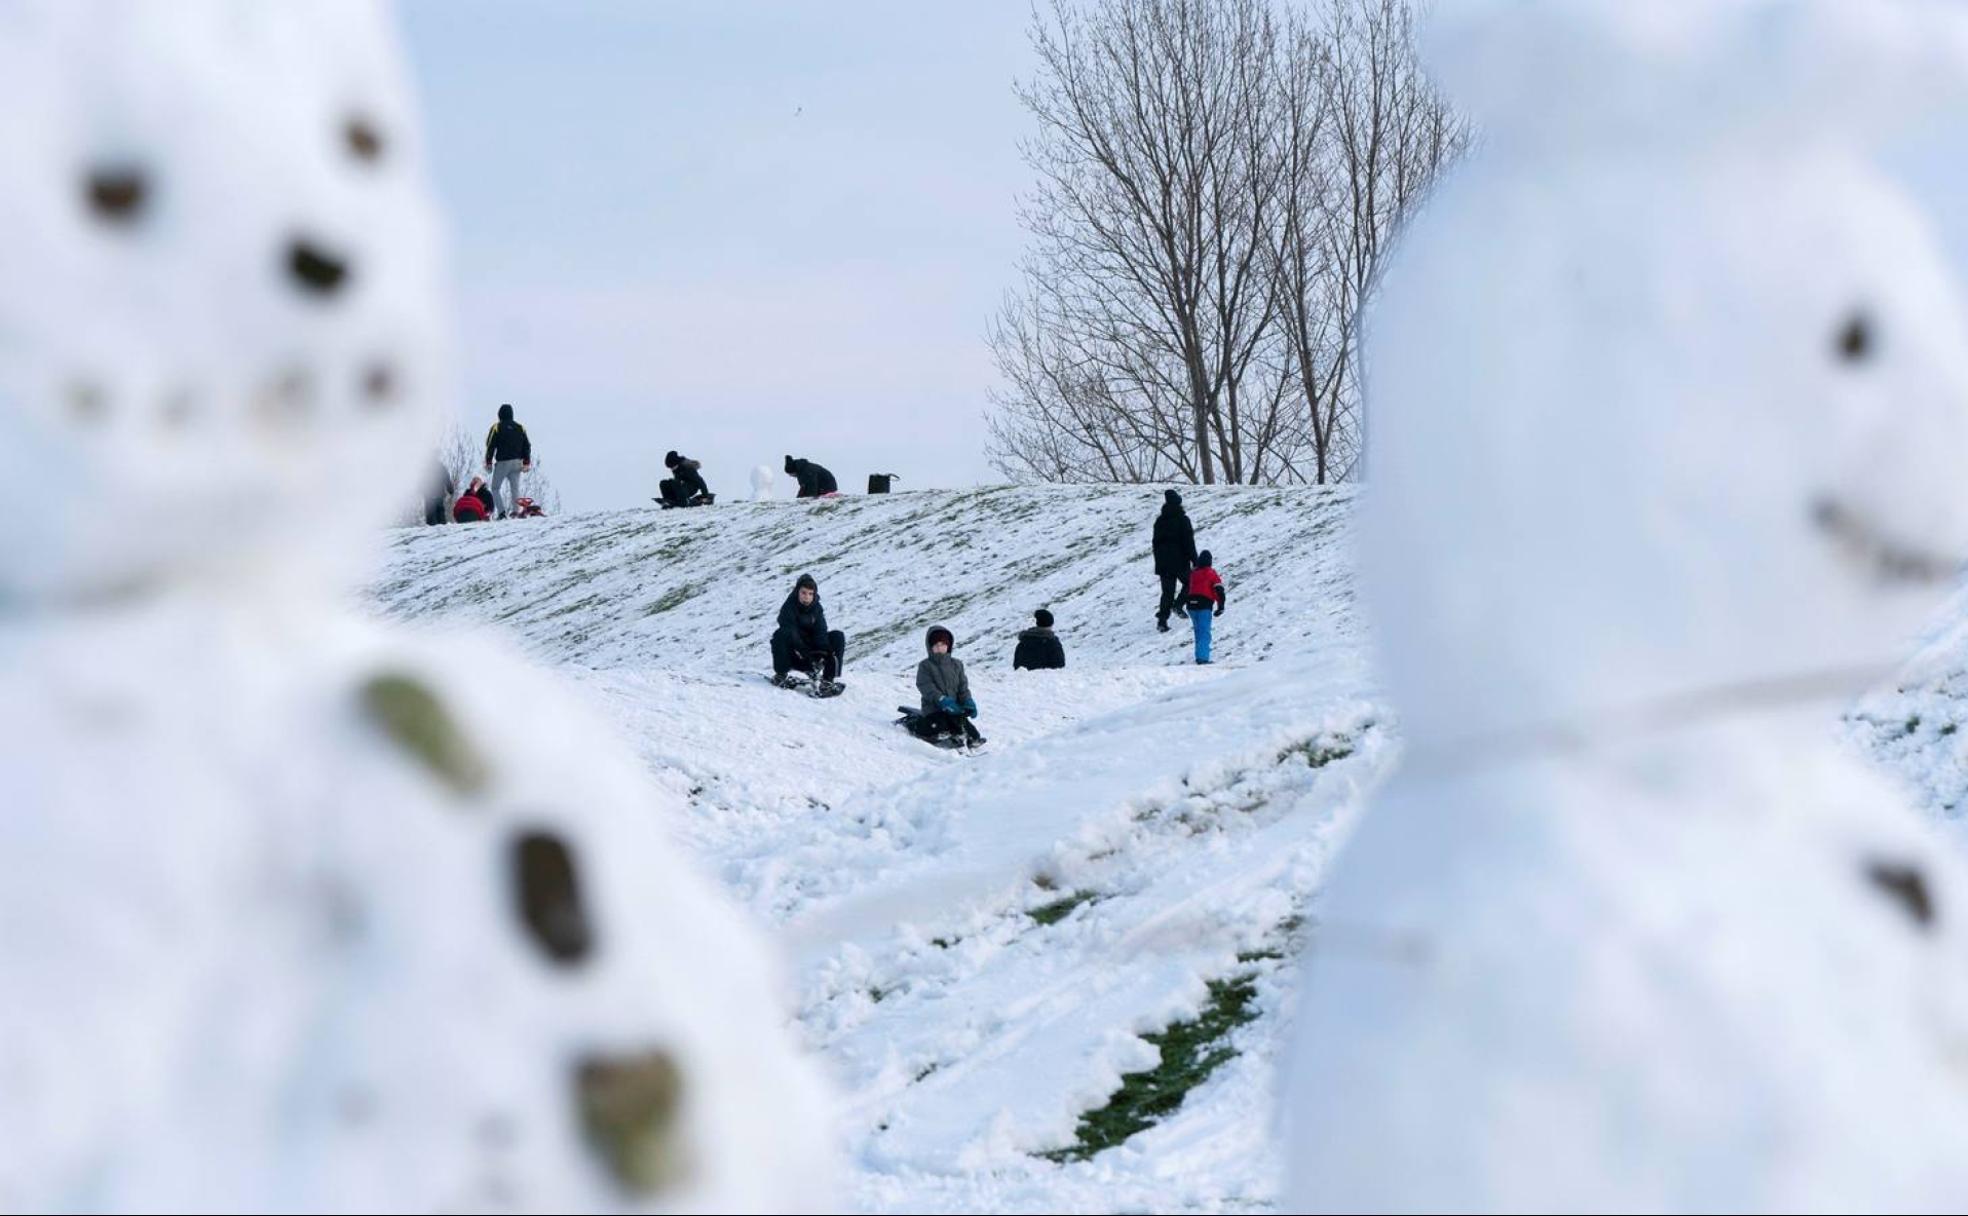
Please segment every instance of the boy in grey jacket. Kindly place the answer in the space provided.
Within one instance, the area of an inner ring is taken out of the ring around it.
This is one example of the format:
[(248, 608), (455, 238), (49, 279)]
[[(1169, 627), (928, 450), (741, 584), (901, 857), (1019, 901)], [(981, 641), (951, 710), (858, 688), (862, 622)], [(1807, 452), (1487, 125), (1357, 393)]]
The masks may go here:
[(927, 657), (917, 666), (916, 683), (920, 694), (922, 715), (913, 729), (924, 738), (934, 738), (937, 734), (964, 735), (972, 746), (985, 741), (971, 721), (979, 711), (971, 693), (963, 663), (952, 656), (955, 638), (948, 628), (938, 625), (930, 628), (926, 636)]

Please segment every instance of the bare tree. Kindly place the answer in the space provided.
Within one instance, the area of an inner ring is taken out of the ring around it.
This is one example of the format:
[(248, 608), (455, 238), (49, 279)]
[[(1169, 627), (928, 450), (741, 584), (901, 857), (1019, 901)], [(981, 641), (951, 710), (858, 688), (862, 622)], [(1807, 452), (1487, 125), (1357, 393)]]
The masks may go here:
[(991, 455), (1003, 472), (1051, 479), (1092, 474), (1107, 479), (1263, 480), (1292, 428), (1278, 417), (1290, 408), (1264, 347), (1275, 318), (1275, 300), (1266, 264), (1281, 175), (1271, 149), (1269, 90), (1277, 37), (1267, 0), (1101, 0), (1088, 15), (1056, 0), (1049, 21), (1034, 22), (1033, 42), (1041, 70), (1018, 95), (1041, 129), (1022, 149), (1040, 181), (1020, 217), (1034, 239), (1023, 268), (1025, 285), (990, 334), (1005, 388), (997, 395)]
[(1354, 353), (1358, 319), (1394, 230), (1462, 139), (1460, 127), (1420, 75), (1413, 56), (1411, 0), (1322, 0), (1322, 11), (1273, 17), (1274, 0), (1099, 0), (1084, 11), (1060, 0), (1032, 31), (1040, 71), (1018, 94), (1040, 129), (1022, 148), (1039, 181), (1020, 216), (1032, 239), (1022, 266), (1023, 283), (989, 331), (1002, 385), (993, 395), (990, 457), (1005, 474), (1043, 480), (1331, 481), (1350, 474), (1361, 435)]

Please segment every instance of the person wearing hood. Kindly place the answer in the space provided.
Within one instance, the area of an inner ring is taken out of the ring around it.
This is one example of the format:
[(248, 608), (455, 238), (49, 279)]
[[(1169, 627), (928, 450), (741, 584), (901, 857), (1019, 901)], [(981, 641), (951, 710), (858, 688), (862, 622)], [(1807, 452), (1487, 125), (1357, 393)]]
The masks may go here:
[(817, 581), (809, 574), (802, 574), (780, 609), (777, 629), (770, 639), (775, 683), (785, 686), (789, 681), (788, 673), (795, 667), (813, 674), (816, 664), (820, 669), (817, 678), (823, 692), (830, 691), (838, 679), (844, 657), (845, 637), (841, 631), (829, 630), (824, 610), (818, 595)]
[(1035, 612), (1035, 626), (1019, 633), (1013, 657), (1014, 669), (1038, 670), (1065, 668), (1065, 658), (1061, 641), (1053, 631), (1054, 618), (1048, 609), (1041, 608)]
[[(531, 469), (531, 444), (524, 427), (515, 421), (514, 410), (510, 404), (501, 404), (498, 413), (498, 420), (487, 433), (484, 454), (484, 470), (492, 475), (490, 489), (496, 515), (501, 518), (517, 511), (522, 472)], [(499, 505), (501, 486), (509, 486), (503, 505)]]
[(682, 501), (676, 504), (687, 506), (710, 505), (715, 502), (715, 496), (710, 490), (701, 472), (701, 462), (682, 456), (675, 450), (669, 450), (664, 459), (665, 467), (671, 470), (673, 479), (682, 493)]
[(1183, 508), (1180, 494), (1173, 488), (1165, 492), (1164, 505), (1154, 524), (1152, 548), (1155, 572), (1161, 582), (1161, 595), (1156, 618), (1158, 631), (1169, 632), (1168, 619), (1172, 611), (1179, 616), (1187, 616), (1182, 600), (1189, 574), (1194, 567), (1197, 552), (1192, 525)]
[(798, 481), (799, 487), (797, 498), (811, 498), (838, 494), (838, 484), (833, 474), (823, 466), (809, 460), (786, 455), (784, 459), (784, 472)]
[(927, 656), (918, 665), (915, 677), (921, 700), (921, 715), (911, 728), (923, 738), (932, 739), (939, 735), (963, 735), (971, 746), (985, 741), (971, 720), (977, 716), (978, 708), (972, 696), (963, 662), (953, 657), (954, 636), (948, 628), (937, 624), (928, 630), (925, 641)]

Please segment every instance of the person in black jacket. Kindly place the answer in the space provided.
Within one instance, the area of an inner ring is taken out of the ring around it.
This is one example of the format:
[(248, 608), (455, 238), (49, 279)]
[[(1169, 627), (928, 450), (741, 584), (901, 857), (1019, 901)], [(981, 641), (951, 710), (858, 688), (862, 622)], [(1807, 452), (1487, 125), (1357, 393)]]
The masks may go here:
[(777, 628), (771, 640), (775, 684), (786, 685), (789, 671), (795, 666), (811, 674), (816, 664), (822, 668), (819, 677), (823, 692), (838, 679), (844, 657), (845, 637), (841, 631), (830, 631), (819, 599), (816, 580), (809, 574), (802, 574), (780, 609)]
[(1042, 608), (1035, 612), (1035, 627), (1026, 629), (1019, 634), (1013, 658), (1014, 669), (1038, 670), (1064, 668), (1065, 660), (1062, 643), (1053, 631), (1054, 618), (1050, 611)]
[(787, 454), (784, 459), (784, 471), (798, 480), (799, 486), (797, 497), (802, 498), (818, 497), (838, 493), (838, 486), (834, 475), (824, 467), (803, 458), (797, 459)]
[(434, 458), (425, 493), (425, 525), (430, 526), (442, 525), (448, 522), (447, 517), (456, 487), (452, 475), (442, 461)]
[(1172, 611), (1181, 617), (1187, 615), (1180, 598), (1186, 587), (1187, 578), (1193, 568), (1197, 552), (1192, 526), (1182, 506), (1181, 496), (1175, 489), (1165, 491), (1165, 503), (1154, 524), (1152, 548), (1155, 572), (1161, 581), (1161, 596), (1156, 618), (1158, 631), (1169, 632), (1168, 619)]
[[(484, 469), (492, 475), (491, 490), (497, 516), (501, 518), (516, 512), (520, 489), (520, 475), (531, 468), (531, 445), (525, 429), (515, 421), (513, 407), (503, 403), (498, 410), (498, 420), (488, 432), (485, 446)], [(499, 492), (502, 485), (510, 485), (505, 505), (499, 505)]]
[(676, 451), (671, 450), (665, 454), (664, 465), (672, 471), (672, 477), (684, 492), (684, 501), (677, 505), (711, 505), (716, 500), (701, 473), (701, 462), (682, 456)]

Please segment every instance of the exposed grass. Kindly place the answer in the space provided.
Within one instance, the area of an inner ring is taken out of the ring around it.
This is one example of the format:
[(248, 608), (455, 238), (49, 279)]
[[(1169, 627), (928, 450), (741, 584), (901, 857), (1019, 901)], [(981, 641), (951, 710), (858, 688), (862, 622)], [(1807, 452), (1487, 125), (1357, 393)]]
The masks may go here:
[(1074, 909), (1095, 899), (1096, 893), (1089, 890), (1078, 890), (1071, 894), (1029, 910), (1027, 914), (1039, 925), (1048, 926), (1058, 923), (1071, 913)]
[(1037, 1155), (1056, 1162), (1084, 1161), (1150, 1127), (1180, 1107), (1186, 1095), (1238, 1052), (1226, 1042), (1232, 1030), (1255, 1019), (1257, 1013), (1249, 1007), (1256, 994), (1253, 977), (1244, 975), (1209, 983), (1209, 1000), (1196, 1018), (1175, 1023), (1160, 1032), (1142, 1037), (1160, 1050), (1160, 1062), (1155, 1068), (1123, 1075), (1121, 1088), (1101, 1107), (1080, 1116), (1076, 1144)]
[(670, 611), (701, 594), (704, 590), (701, 586), (693, 584), (685, 584), (665, 592), (644, 609), (644, 616), (652, 616)]

